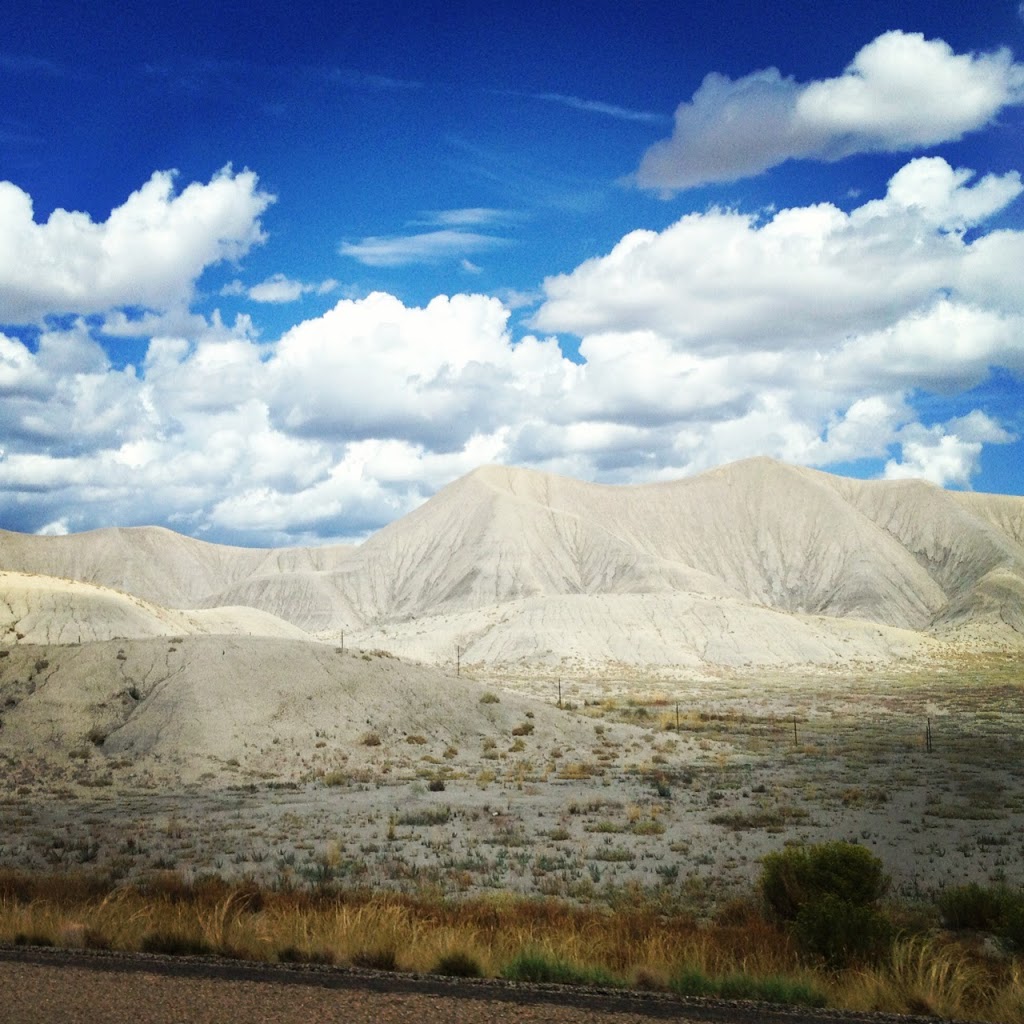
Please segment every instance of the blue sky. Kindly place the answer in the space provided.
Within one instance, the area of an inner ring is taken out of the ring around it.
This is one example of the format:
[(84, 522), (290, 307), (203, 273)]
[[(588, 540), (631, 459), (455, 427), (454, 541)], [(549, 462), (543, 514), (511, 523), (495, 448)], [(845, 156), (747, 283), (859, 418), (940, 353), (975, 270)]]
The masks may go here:
[(1016, 0), (705, 5), (597, 0), (570, 5), (426, 3), (271, 3), (29, 4), (13, 0), (0, 41), (0, 527), (50, 533), (153, 522), (211, 540), (267, 545), (360, 539), (483, 462), (507, 462), (614, 484), (672, 479), (755, 454), (863, 477), (922, 477), (942, 486), (1024, 492), (1024, 197), (1024, 10)]

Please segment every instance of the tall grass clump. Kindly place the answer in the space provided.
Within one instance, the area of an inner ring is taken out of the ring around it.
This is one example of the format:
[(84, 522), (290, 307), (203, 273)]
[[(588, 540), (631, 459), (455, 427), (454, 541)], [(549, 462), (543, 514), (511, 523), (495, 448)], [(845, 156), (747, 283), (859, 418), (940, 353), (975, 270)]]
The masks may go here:
[(922, 1015), (958, 1019), (981, 1019), (997, 1021), (1019, 1021), (1024, 1019), (1024, 980), (1019, 963), (1000, 970), (973, 955), (962, 946), (929, 936), (896, 939), (886, 961), (837, 976), (833, 984), (832, 1001), (852, 1010)]

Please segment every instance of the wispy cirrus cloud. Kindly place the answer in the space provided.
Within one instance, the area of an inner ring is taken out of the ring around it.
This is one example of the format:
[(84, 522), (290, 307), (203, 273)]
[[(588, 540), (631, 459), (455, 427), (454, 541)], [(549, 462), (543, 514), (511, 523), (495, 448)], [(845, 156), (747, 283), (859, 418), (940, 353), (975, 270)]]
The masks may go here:
[(62, 66), (50, 60), (30, 55), (0, 51), (0, 71), (10, 74), (31, 75), (50, 77), (62, 77), (68, 72)]
[(433, 226), (456, 228), (485, 226), (508, 220), (511, 216), (508, 211), (492, 208), (475, 207), (426, 212), (421, 219), (414, 223)]
[(415, 90), (423, 87), (423, 83), (418, 81), (399, 79), (393, 77), (345, 67), (332, 67), (323, 72), (317, 72), (326, 81), (350, 88), (378, 91), (392, 91)]
[(658, 123), (669, 122), (672, 118), (661, 113), (633, 109), (614, 104), (557, 93), (538, 93), (529, 95), (534, 99), (545, 102), (553, 103), (584, 112), (597, 114), (620, 120), (637, 122)]
[(342, 243), (338, 250), (341, 255), (352, 258), (365, 265), (376, 267), (393, 267), (421, 263), (434, 263), (467, 256), (508, 244), (507, 240), (497, 236), (468, 231), (449, 229), (431, 231), (404, 235), (382, 236), (370, 236), (359, 241)]
[(222, 296), (246, 296), (254, 302), (273, 304), (283, 304), (296, 301), (306, 294), (326, 295), (337, 289), (339, 283), (332, 278), (316, 283), (308, 283), (291, 279), (279, 272), (257, 284), (247, 287), (239, 280), (232, 280), (219, 291)]

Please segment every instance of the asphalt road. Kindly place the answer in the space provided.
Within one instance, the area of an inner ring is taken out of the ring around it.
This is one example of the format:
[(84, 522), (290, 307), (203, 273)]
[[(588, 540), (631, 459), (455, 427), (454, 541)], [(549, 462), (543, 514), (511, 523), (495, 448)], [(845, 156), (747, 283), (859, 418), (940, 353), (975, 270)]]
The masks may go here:
[(492, 1024), (496, 1021), (511, 1024), (646, 1024), (653, 1020), (712, 1022), (719, 1024), (833, 1024), (850, 1021), (909, 1022), (914, 1018), (813, 1012), (744, 1003), (677, 999), (660, 995), (613, 993), (562, 987), (442, 979), (331, 968), (266, 965), (209, 959), (31, 949), (0, 948), (0, 1020), (5, 1024), (319, 1024)]

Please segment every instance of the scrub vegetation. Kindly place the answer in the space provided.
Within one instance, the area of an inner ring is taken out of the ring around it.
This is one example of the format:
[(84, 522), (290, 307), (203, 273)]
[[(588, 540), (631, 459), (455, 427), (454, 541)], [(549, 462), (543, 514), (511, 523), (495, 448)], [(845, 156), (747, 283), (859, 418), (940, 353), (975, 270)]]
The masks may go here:
[[(731, 902), (707, 920), (668, 889), (609, 892), (601, 905), (581, 906), (562, 900), (502, 896), (450, 901), (434, 890), (414, 895), (341, 887), (332, 882), (305, 888), (265, 887), (246, 880), (231, 883), (213, 876), (188, 882), (173, 870), (154, 876), (145, 884), (118, 885), (97, 873), (35, 875), (7, 872), (0, 875), (0, 942), (237, 958), (266, 962), (329, 964), (359, 968), (671, 992), (683, 997), (717, 997), (850, 1010), (899, 1012), (1006, 1022), (1024, 1020), (1024, 964), (1017, 927), (1024, 918), (1024, 891), (976, 886), (948, 892), (938, 906), (884, 901), (885, 878), (877, 858), (855, 844), (833, 843), (810, 847), (788, 847), (766, 858), (755, 897)], [(820, 922), (838, 923), (845, 916), (871, 928), (839, 930), (855, 942), (822, 944)]]

